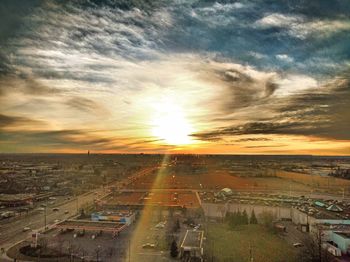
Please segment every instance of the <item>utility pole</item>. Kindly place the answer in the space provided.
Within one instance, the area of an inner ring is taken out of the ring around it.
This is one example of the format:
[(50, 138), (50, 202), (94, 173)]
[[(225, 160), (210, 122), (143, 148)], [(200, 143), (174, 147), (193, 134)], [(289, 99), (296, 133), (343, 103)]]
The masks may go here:
[(249, 262), (253, 262), (254, 261), (252, 249), (252, 245), (250, 243), (249, 246)]
[(45, 205), (44, 214), (44, 230), (48, 229), (47, 228), (47, 208)]
[(76, 208), (77, 212), (76, 210), (77, 214), (79, 214), (79, 203), (78, 196), (76, 193)]
[(98, 245), (96, 253), (96, 261), (98, 262), (99, 260), (100, 246), (101, 245)]
[(321, 226), (318, 227), (318, 233), (317, 231), (318, 237), (318, 244), (319, 258), (320, 262), (322, 262), (322, 235)]
[(291, 182), (289, 185), (289, 197), (291, 197)]
[(128, 261), (130, 262), (131, 261), (130, 258), (130, 254), (131, 256), (130, 251), (130, 239), (128, 242)]
[(48, 229), (47, 228), (47, 197), (46, 200), (44, 212), (44, 230)]

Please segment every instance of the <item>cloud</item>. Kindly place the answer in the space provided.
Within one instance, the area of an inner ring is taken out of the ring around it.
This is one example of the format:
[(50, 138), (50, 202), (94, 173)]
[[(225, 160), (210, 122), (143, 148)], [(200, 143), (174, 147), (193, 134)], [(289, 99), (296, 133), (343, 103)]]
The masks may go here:
[(311, 36), (318, 37), (327, 37), (340, 31), (350, 31), (350, 22), (346, 20), (335, 20), (321, 19), (309, 18), (303, 15), (286, 14), (276, 13), (271, 13), (273, 14), (268, 14), (256, 21), (254, 25), (258, 28), (264, 29), (275, 28), (281, 28), (286, 29), (288, 33), (292, 36), (297, 38), (304, 39)]
[(20, 73), (17, 75), (12, 74), (10, 75), (4, 76), (0, 78), (0, 95), (4, 95), (18, 92), (23, 94), (37, 96), (56, 95), (62, 92), (60, 89), (52, 87), (47, 86), (43, 84), (32, 75), (29, 75), (25, 73)]
[(284, 62), (285, 62), (291, 63), (295, 60), (286, 54), (279, 54), (275, 56), (277, 57), (276, 58)]
[[(348, 76), (341, 74), (349, 69), (349, 23), (344, 15), (349, 8), (348, 3), (342, 0), (330, 4), (326, 1), (320, 1), (316, 4), (311, 1), (237, 1), (232, 3), (216, 1), (92, 1), (59, 1), (29, 2), (23, 4), (7, 2), (0, 11), (0, 112), (9, 118), (3, 117), (4, 129), (13, 133), (8, 133), (8, 141), (22, 141), (26, 145), (38, 143), (43, 146), (85, 148), (93, 146), (102, 150), (149, 150), (153, 147), (170, 148), (156, 138), (151, 138), (152, 124), (164, 105), (174, 104), (183, 109), (186, 121), (193, 126), (193, 137), (197, 137), (199, 148), (203, 139), (217, 145), (231, 141), (241, 144), (257, 141), (259, 135), (269, 134), (274, 142), (276, 137), (285, 135), (326, 137), (330, 139), (348, 139), (349, 130), (348, 121), (349, 103)], [(85, 126), (87, 130), (70, 130), (77, 126)], [(129, 137), (130, 141), (119, 139)]]
[(28, 126), (34, 126), (43, 123), (40, 121), (31, 119), (26, 117), (16, 116), (10, 115), (0, 114), (0, 130), (6, 128), (12, 128), (16, 127), (16, 128)]
[[(149, 139), (145, 138), (133, 139), (129, 137), (111, 137), (104, 135), (102, 131), (79, 129), (67, 129), (65, 130), (54, 130), (46, 131), (42, 130), (28, 131), (23, 130), (21, 131), (3, 130), (0, 133), (0, 150), (7, 150), (2, 152), (33, 152), (33, 148), (35, 148), (35, 152), (57, 152), (63, 150), (66, 152), (82, 152), (88, 150), (95, 152), (139, 152), (154, 152), (154, 146), (148, 146), (153, 143), (162, 141), (158, 139)], [(158, 144), (156, 148), (158, 152), (170, 150), (176, 148), (173, 146)]]
[(71, 97), (73, 98), (69, 98), (68, 101), (65, 102), (65, 104), (74, 109), (84, 112), (89, 113), (102, 114), (106, 114), (107, 112), (103, 107), (94, 101), (90, 99), (82, 97)]
[(259, 27), (263, 28), (276, 27), (292, 27), (294, 23), (295, 24), (299, 24), (303, 22), (303, 18), (300, 16), (287, 15), (275, 13), (274, 14), (270, 14), (265, 16), (257, 21), (256, 20), (256, 25)]
[(251, 142), (262, 141), (270, 141), (272, 140), (268, 138), (258, 137), (253, 137), (249, 138), (243, 138), (235, 140), (237, 142), (248, 142), (253, 141)]
[(206, 141), (216, 141), (228, 137), (233, 137), (243, 135), (294, 135), (309, 136), (332, 139), (345, 140), (350, 140), (350, 122), (346, 120), (349, 116), (350, 105), (350, 87), (348, 78), (339, 78), (312, 92), (301, 92), (281, 98), (279, 97), (273, 97), (272, 104), (270, 110), (274, 113), (272, 117), (258, 121), (250, 121), (250, 118), (240, 119), (246, 123), (219, 128), (208, 132), (193, 134), (194, 137)]
[(283, 144), (278, 145), (274, 144), (275, 145), (264, 145), (248, 146), (244, 146), (247, 148), (271, 148), (279, 147), (283, 147), (287, 146)]

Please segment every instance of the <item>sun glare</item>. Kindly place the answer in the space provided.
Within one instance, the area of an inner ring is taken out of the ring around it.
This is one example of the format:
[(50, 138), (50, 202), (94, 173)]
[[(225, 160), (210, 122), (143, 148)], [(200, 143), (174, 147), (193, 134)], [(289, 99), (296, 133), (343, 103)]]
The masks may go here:
[(152, 132), (155, 137), (162, 139), (168, 144), (173, 145), (183, 145), (190, 144), (193, 142), (190, 136), (193, 130), (182, 109), (178, 106), (172, 103), (161, 103), (157, 108), (156, 113), (152, 122), (153, 127)]

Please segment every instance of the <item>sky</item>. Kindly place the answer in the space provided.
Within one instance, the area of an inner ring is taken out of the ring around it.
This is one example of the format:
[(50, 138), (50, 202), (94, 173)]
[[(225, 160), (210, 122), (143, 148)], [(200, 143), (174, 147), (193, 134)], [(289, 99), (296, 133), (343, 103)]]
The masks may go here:
[(4, 0), (0, 2), (0, 153), (52, 152), (81, 153), (88, 151), (99, 153), (160, 153), (285, 154), (350, 155), (350, 2), (346, 0), (241, 0), (237, 1), (183, 0), (83, 0), (62, 1)]

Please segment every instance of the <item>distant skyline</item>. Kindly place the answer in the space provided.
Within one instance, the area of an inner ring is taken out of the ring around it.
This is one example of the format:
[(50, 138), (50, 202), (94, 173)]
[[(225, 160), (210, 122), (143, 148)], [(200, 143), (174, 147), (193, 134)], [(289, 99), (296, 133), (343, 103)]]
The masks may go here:
[(346, 0), (289, 0), (195, 1), (135, 0), (111, 1), (103, 0), (45, 1), (3, 0), (0, 5), (0, 153), (88, 153), (166, 153), (233, 154), (285, 154), (350, 155), (350, 2)]

